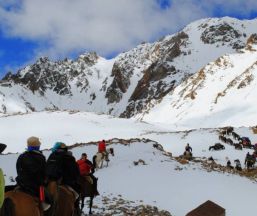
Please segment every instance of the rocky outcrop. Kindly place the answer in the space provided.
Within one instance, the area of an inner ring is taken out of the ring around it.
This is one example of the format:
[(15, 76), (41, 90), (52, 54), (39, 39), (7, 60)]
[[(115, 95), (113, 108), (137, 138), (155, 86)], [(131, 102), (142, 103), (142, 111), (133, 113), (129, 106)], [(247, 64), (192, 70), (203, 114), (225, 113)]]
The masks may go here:
[(126, 92), (130, 84), (130, 77), (132, 74), (132, 72), (126, 72), (125, 68), (120, 67), (117, 63), (113, 65), (112, 73), (111, 76), (113, 77), (113, 81), (109, 88), (108, 88), (106, 93), (106, 97), (108, 100), (108, 104), (116, 102), (117, 103), (119, 102), (122, 97), (122, 94)]
[[(220, 42), (224, 44), (227, 43), (235, 49), (240, 49), (244, 47), (245, 45), (239, 38), (243, 36), (246, 37), (246, 35), (241, 33), (233, 28), (232, 26), (225, 22), (224, 23), (215, 25), (212, 25), (208, 27), (206, 25), (206, 29), (203, 32), (201, 36), (201, 40), (206, 44), (214, 44)], [(236, 38), (236, 42), (235, 40)]]

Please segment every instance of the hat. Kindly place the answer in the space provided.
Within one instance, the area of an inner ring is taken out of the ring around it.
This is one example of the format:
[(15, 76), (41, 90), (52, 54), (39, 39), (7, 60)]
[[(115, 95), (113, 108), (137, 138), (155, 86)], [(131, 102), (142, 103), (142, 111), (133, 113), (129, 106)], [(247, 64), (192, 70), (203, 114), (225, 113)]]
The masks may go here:
[(33, 137), (29, 137), (27, 140), (27, 146), (30, 147), (37, 147), (41, 145), (41, 142), (40, 142), (38, 137), (31, 136)]
[(65, 149), (66, 151), (67, 147), (66, 144), (65, 144), (62, 142), (56, 142), (53, 147), (52, 150), (54, 152), (58, 149)]

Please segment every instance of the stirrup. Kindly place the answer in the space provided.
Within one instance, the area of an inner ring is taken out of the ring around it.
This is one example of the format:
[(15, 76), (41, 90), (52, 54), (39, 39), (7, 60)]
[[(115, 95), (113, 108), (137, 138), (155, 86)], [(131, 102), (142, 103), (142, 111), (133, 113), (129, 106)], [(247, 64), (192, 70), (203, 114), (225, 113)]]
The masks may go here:
[(43, 211), (47, 211), (51, 206), (51, 205), (45, 202), (43, 202), (42, 201), (41, 206), (43, 210)]

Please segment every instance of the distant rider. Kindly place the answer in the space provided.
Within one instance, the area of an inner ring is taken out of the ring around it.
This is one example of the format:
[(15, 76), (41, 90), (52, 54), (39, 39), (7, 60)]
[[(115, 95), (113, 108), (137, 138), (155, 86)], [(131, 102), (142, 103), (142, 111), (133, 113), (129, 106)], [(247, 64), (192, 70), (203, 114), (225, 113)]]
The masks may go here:
[(192, 155), (192, 148), (189, 144), (188, 142), (185, 148), (185, 151), (190, 152)]
[(234, 160), (234, 161), (236, 165), (235, 167), (238, 171), (242, 171), (241, 163), (240, 163), (239, 159), (238, 159)]
[[(107, 157), (108, 154), (106, 148), (106, 142), (107, 141), (103, 140), (99, 142), (98, 145), (98, 153), (101, 153), (105, 156), (103, 157)], [(108, 158), (105, 160), (110, 160)]]
[(95, 171), (95, 168), (93, 164), (90, 160), (87, 159), (87, 154), (82, 152), (81, 159), (77, 161), (79, 168), (81, 177), (82, 176), (86, 181), (88, 177), (90, 178), (92, 182), (94, 187), (95, 193), (97, 195), (99, 194), (97, 190), (97, 178), (93, 175)]

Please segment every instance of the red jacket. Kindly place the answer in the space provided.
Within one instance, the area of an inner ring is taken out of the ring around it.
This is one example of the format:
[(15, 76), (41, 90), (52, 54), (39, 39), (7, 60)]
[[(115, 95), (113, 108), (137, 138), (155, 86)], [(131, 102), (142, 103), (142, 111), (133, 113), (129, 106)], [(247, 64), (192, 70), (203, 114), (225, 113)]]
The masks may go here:
[(106, 151), (106, 146), (105, 142), (101, 141), (100, 141), (98, 145), (98, 152), (100, 152), (101, 153)]
[(82, 175), (87, 175), (91, 172), (92, 166), (88, 163), (87, 163), (83, 160), (81, 159), (77, 161), (78, 167), (79, 165), (80, 175), (84, 176)]

